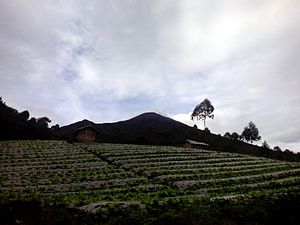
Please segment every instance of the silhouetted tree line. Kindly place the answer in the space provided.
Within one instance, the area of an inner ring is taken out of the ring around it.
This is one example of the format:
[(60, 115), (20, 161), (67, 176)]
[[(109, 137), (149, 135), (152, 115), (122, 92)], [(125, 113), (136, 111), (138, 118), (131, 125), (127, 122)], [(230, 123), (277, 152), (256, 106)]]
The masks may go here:
[(262, 157), (281, 160), (288, 161), (300, 161), (300, 153), (295, 153), (288, 149), (287, 149), (283, 151), (279, 151), (280, 148), (278, 146), (273, 149), (267, 148), (265, 146), (252, 145), (254, 144), (247, 143), (241, 140), (233, 138), (223, 138), (227, 136), (227, 134), (222, 137), (221, 135), (209, 134), (211, 135), (206, 135), (206, 138), (202, 133), (202, 138), (198, 138), (194, 136), (195, 140), (203, 141), (209, 144), (212, 149), (215, 149), (221, 151), (237, 153), (246, 154)]
[(279, 146), (275, 146), (272, 150), (269, 145), (265, 140), (263, 141), (261, 147), (254, 145), (250, 145), (246, 143), (242, 145), (243, 141), (251, 142), (261, 140), (258, 129), (252, 121), (251, 121), (244, 129), (241, 135), (235, 132), (231, 134), (227, 131), (222, 137), (228, 139), (227, 144), (221, 144), (226, 151), (231, 151), (241, 153), (251, 154), (257, 156), (289, 161), (300, 161), (300, 153), (293, 153), (291, 150), (287, 149), (283, 151), (281, 149)]
[(249, 126), (246, 126), (240, 136), (238, 133), (234, 132), (231, 134), (228, 132), (227, 132), (222, 136), (224, 137), (231, 140), (239, 140), (248, 142), (253, 143), (251, 142), (261, 140), (261, 136), (259, 135), (259, 131), (255, 124), (251, 121), (250, 121), (248, 125)]
[(50, 139), (54, 138), (52, 131), (54, 129), (58, 129), (59, 127), (57, 124), (50, 129), (48, 126), (51, 121), (50, 119), (46, 117), (37, 118), (31, 117), (30, 119), (30, 114), (27, 110), (22, 112), (19, 112), (15, 109), (11, 107), (7, 106), (5, 102), (4, 103), (1, 96), (0, 99), (0, 140), (23, 139)]

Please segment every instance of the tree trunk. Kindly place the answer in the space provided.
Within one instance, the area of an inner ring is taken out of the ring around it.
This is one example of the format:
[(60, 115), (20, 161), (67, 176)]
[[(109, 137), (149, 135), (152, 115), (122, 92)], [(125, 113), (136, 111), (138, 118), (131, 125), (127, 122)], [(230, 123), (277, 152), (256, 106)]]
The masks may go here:
[(206, 127), (206, 122), (204, 118), (203, 122), (204, 120), (204, 130)]

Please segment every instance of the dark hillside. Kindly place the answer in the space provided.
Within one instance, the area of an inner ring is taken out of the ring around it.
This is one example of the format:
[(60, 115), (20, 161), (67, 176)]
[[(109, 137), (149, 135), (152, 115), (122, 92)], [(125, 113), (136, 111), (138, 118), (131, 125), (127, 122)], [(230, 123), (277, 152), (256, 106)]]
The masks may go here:
[(131, 119), (114, 123), (106, 123), (97, 125), (96, 127), (105, 131), (109, 134), (111, 134), (111, 142), (131, 143), (146, 144), (169, 145), (175, 145), (182, 144), (185, 140), (190, 127), (186, 125), (172, 119), (160, 115), (152, 112), (148, 112), (150, 113), (145, 113)]
[(85, 120), (60, 128), (57, 133), (64, 138), (71, 137), (72, 133), (77, 129), (89, 125), (94, 126), (99, 132), (97, 138), (97, 142), (120, 143), (138, 144), (159, 145), (169, 145), (180, 146), (184, 144), (186, 139), (191, 139), (197, 141), (208, 143), (211, 149), (223, 151), (247, 154), (282, 160), (295, 161), (300, 161), (300, 154), (296, 154), (289, 152), (274, 151), (270, 149), (265, 149), (258, 146), (240, 141), (231, 140), (218, 135), (191, 127), (167, 117), (152, 112), (148, 112), (135, 117), (131, 119), (114, 123), (110, 123), (96, 124), (90, 121)]
[(89, 125), (94, 126), (99, 132), (97, 139), (98, 142), (118, 143), (158, 145), (170, 145), (181, 146), (185, 143), (186, 139), (191, 139), (209, 144), (209, 148), (221, 151), (233, 152), (258, 156), (282, 160), (295, 161), (300, 161), (300, 154), (296, 154), (289, 152), (274, 151), (270, 149), (265, 149), (258, 146), (239, 141), (231, 140), (218, 135), (191, 127), (167, 117), (151, 112), (144, 113), (131, 119), (114, 123), (110, 123), (96, 124), (87, 120), (80, 121), (60, 128), (56, 134), (63, 138), (71, 137), (72, 133), (77, 129)]
[(77, 130), (78, 129), (82, 127), (88, 126), (90, 125), (94, 126), (95, 124), (91, 121), (85, 119), (81, 121), (78, 121), (78, 122), (65, 126), (64, 126), (60, 128), (56, 131), (56, 135), (57, 135), (63, 138), (67, 138), (71, 136), (71, 134)]
[[(300, 153), (296, 154), (290, 151), (275, 151), (271, 149), (262, 148), (262, 147), (244, 142), (242, 141), (235, 140), (231, 140), (227, 138), (225, 138), (220, 135), (218, 135), (210, 133), (211, 134), (206, 135), (204, 139), (205, 139), (205, 142), (209, 144), (212, 148), (222, 151), (238, 153), (269, 158), (281, 160), (292, 161), (300, 161)], [(199, 135), (201, 136), (200, 132)]]
[(191, 127), (169, 118), (160, 115), (155, 113), (149, 112), (150, 113), (145, 113), (128, 120), (111, 123), (96, 124), (91, 121), (85, 120), (81, 121), (59, 128), (55, 134), (63, 139), (70, 138), (75, 131), (80, 128), (85, 126), (92, 125), (99, 131), (99, 135), (97, 136), (97, 140), (101, 142), (124, 143), (152, 144), (161, 145), (179, 145), (183, 143), (188, 135)]
[(30, 119), (30, 113), (26, 110), (21, 112), (7, 105), (2, 99), (0, 96), (0, 140), (8, 140), (31, 139), (53, 139), (54, 137), (51, 130), (47, 125), (51, 122), (49, 118), (45, 117), (36, 118), (32, 117)]

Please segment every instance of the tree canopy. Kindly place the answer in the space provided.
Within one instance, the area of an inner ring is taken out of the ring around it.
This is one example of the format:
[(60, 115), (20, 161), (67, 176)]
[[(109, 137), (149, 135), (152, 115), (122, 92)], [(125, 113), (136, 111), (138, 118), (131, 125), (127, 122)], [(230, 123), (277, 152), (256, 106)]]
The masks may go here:
[(30, 113), (26, 110), (20, 113), (15, 109), (6, 105), (6, 104), (2, 99), (0, 96), (0, 140), (15, 139), (48, 139), (53, 138), (52, 131), (48, 128), (48, 124), (52, 121), (46, 117), (42, 117), (37, 119), (33, 117), (30, 119)]
[(202, 102), (194, 108), (193, 112), (191, 116), (191, 118), (193, 121), (195, 117), (196, 120), (203, 120), (204, 124), (204, 128), (206, 128), (206, 118), (209, 118), (214, 119), (214, 114), (212, 114), (214, 110), (214, 106), (211, 104), (210, 100), (206, 99), (205, 98), (203, 102)]
[(278, 146), (276, 146), (272, 149), (275, 151), (282, 151), (280, 147)]
[(251, 142), (252, 143), (253, 141), (257, 141), (261, 139), (261, 136), (259, 135), (259, 131), (255, 124), (251, 121), (250, 121), (248, 125), (248, 126), (245, 127), (243, 132), (242, 133), (241, 137), (247, 141), (247, 142)]
[(270, 147), (268, 143), (267, 143), (265, 139), (261, 146), (262, 148), (266, 149), (270, 149)]

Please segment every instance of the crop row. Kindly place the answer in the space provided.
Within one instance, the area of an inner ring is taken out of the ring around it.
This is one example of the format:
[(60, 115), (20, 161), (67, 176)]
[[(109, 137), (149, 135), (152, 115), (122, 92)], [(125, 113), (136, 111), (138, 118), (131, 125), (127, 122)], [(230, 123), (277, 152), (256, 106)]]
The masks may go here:
[(230, 171), (240, 171), (250, 169), (262, 168), (277, 167), (277, 168), (284, 167), (289, 167), (291, 168), (298, 167), (298, 165), (292, 164), (288, 164), (284, 162), (282, 163), (274, 161), (274, 162), (263, 163), (259, 164), (254, 163), (254, 164), (237, 165), (233, 165), (229, 166), (226, 164), (222, 166), (218, 164), (217, 165), (219, 166), (213, 166), (216, 164), (193, 165), (195, 166), (187, 167), (182, 167), (181, 165), (177, 166), (167, 167), (149, 168), (145, 169), (141, 168), (137, 168), (133, 169), (135, 171), (141, 173), (145, 173), (145, 175), (153, 177), (164, 175), (168, 175), (198, 173), (203, 173), (214, 172), (223, 171), (221, 172)]
[(184, 156), (182, 155), (191, 156), (193, 155), (198, 156), (204, 156), (204, 155), (208, 156), (212, 155), (225, 157), (232, 156), (230, 157), (237, 156), (242, 156), (246, 158), (248, 157), (245, 155), (229, 153), (211, 151), (203, 150), (192, 150), (184, 148), (181, 148), (180, 151), (171, 149), (170, 151), (164, 151), (152, 149), (150, 150), (139, 150), (141, 149), (134, 151), (123, 150), (119, 150), (112, 152), (108, 151), (104, 151), (104, 152), (93, 149), (91, 151), (95, 153), (100, 154), (105, 157), (119, 158), (122, 159), (133, 159), (145, 157), (153, 158), (167, 156), (173, 155), (174, 156)]
[(261, 160), (255, 159), (257, 158), (249, 159), (245, 160), (244, 158), (221, 158), (217, 159), (213, 159), (193, 160), (174, 160), (170, 161), (152, 162), (147, 162), (135, 163), (134, 161), (130, 163), (123, 164), (122, 167), (125, 168), (134, 168), (141, 167), (145, 168), (152, 167), (168, 166), (177, 165), (192, 165), (209, 164), (213, 164), (231, 162), (229, 163), (236, 162), (241, 162), (260, 161), (264, 161), (264, 159), (259, 159)]
[[(148, 184), (150, 187), (143, 192), (155, 192), (154, 188), (150, 189), (152, 185), (146, 177), (137, 175), (131, 171), (127, 171), (114, 165), (110, 165), (104, 161), (79, 146), (75, 146), (60, 142), (52, 146), (55, 148), (44, 148), (45, 142), (37, 142), (36, 146), (32, 145), (26, 149), (16, 148), (13, 143), (5, 147), (1, 146), (0, 151), (3, 156), (0, 160), (2, 162), (0, 171), (1, 181), (1, 186), (0, 197), (14, 199), (14, 197), (43, 197), (51, 196), (52, 200), (54, 195), (57, 200), (74, 199), (85, 198), (85, 201), (91, 201), (91, 199), (111, 199), (122, 193), (123, 197), (128, 197), (133, 193), (120, 190), (127, 189), (133, 191), (135, 187), (139, 187), (143, 184)], [(103, 195), (96, 195), (103, 191)], [(84, 197), (81, 193), (88, 193)], [(141, 187), (135, 189), (141, 191)], [(111, 192), (110, 196), (107, 191)]]
[(107, 162), (101, 161), (93, 161), (91, 162), (76, 162), (76, 164), (72, 163), (68, 163), (68, 164), (63, 162), (61, 163), (49, 165), (27, 165), (11, 167), (11, 166), (6, 167), (2, 167), (1, 170), (0, 174), (8, 172), (20, 172), (25, 170), (28, 171), (47, 170), (57, 170), (72, 169), (89, 168), (94, 167), (105, 168), (107, 164)]
[(227, 178), (238, 177), (242, 176), (251, 175), (256, 175), (274, 172), (278, 172), (279, 168), (282, 171), (280, 172), (292, 170), (290, 169), (292, 168), (285, 166), (279, 167), (275, 166), (277, 167), (259, 168), (251, 169), (235, 171), (220, 171), (212, 172), (196, 173), (193, 171), (189, 172), (191, 173), (181, 174), (172, 174), (156, 176), (155, 179), (156, 179), (162, 182), (167, 182), (184, 180), (191, 179), (198, 179), (200, 180), (210, 178), (208, 179)]
[(77, 159), (81, 159), (94, 158), (94, 155), (86, 153), (77, 153), (74, 155), (73, 151), (71, 156), (71, 154), (67, 155), (59, 155), (55, 154), (48, 157), (40, 157), (38, 158), (34, 157), (24, 156), (21, 158), (12, 158), (0, 159), (0, 162), (3, 163), (26, 163), (31, 162), (50, 161), (64, 160)]
[[(299, 185), (300, 167), (300, 163), (289, 163), (262, 158), (228, 153), (220, 153), (212, 151), (201, 150), (183, 149), (175, 150), (171, 147), (163, 147), (156, 150), (155, 147), (138, 147), (135, 152), (133, 147), (115, 146), (112, 148), (107, 148), (102, 145), (89, 146), (89, 151), (97, 153), (101, 158), (105, 158), (115, 164), (122, 168), (144, 174), (148, 177), (154, 178), (154, 181), (165, 185), (184, 190), (188, 193), (196, 190), (200, 190), (205, 193), (215, 194), (234, 193), (238, 191), (252, 191), (256, 189), (267, 190), (277, 188), (291, 187)], [(204, 192), (204, 189), (211, 190)]]
[(150, 201), (155, 198), (164, 199), (196, 197), (206, 196), (217, 197), (227, 197), (259, 192), (270, 192), (299, 189), (300, 177), (300, 163), (288, 163), (262, 158), (238, 154), (224, 153), (208, 150), (193, 149), (170, 147), (110, 144), (74, 145), (59, 141), (33, 141), (15, 142), (0, 142), (1, 163), (0, 172), (0, 199), (42, 199), (43, 201), (73, 203), (82, 205), (100, 201)]
[(224, 186), (216, 188), (203, 188), (192, 191), (193, 194), (206, 194), (204, 195), (211, 194), (216, 194), (218, 195), (226, 193), (226, 194), (231, 193), (245, 193), (245, 191), (252, 191), (256, 190), (273, 189), (287, 187), (299, 186), (300, 184), (300, 177), (288, 177), (290, 178), (273, 179), (266, 181), (259, 182), (248, 184), (241, 184), (228, 186)]
[(146, 184), (148, 183), (147, 179), (143, 177), (133, 177), (135, 178), (117, 179), (113, 179), (100, 181), (80, 182), (68, 183), (54, 184), (40, 185), (34, 184), (28, 185), (3, 187), (1, 191), (7, 192), (5, 191), (11, 192), (9, 191), (28, 192), (42, 191), (45, 192), (55, 192), (78, 191), (89, 190), (98, 189), (109, 188), (127, 186), (135, 186), (141, 184), (141, 183)]
[(300, 175), (300, 169), (296, 169), (287, 171), (279, 172), (273, 172), (261, 174), (249, 175), (233, 177), (226, 178), (206, 179), (201, 179), (203, 180), (197, 179), (180, 181), (176, 181), (171, 184), (175, 186), (182, 189), (196, 189), (197, 187), (228, 186), (235, 184), (252, 184), (258, 182), (266, 181), (272, 179), (278, 179), (290, 177), (299, 177)]
[(57, 148), (62, 149), (68, 149), (72, 146), (68, 145), (65, 145), (65, 142), (63, 141), (4, 141), (0, 143), (0, 148), (4, 150), (4, 151), (17, 150), (24, 151), (31, 150), (46, 149), (44, 150)]
[[(183, 148), (167, 146), (157, 146), (139, 145), (138, 148), (134, 145), (118, 144), (101, 144), (101, 146), (97, 145), (99, 144), (93, 144), (95, 145), (90, 145), (89, 144), (88, 149), (97, 153), (107, 153), (113, 155), (113, 154), (117, 156), (122, 154), (127, 155), (135, 155), (136, 153), (140, 154), (159, 153), (177, 153), (193, 152), (206, 153), (210, 153), (215, 152), (210, 150), (192, 149)], [(79, 144), (78, 146), (83, 146)]]
[(136, 176), (134, 173), (130, 172), (118, 172), (107, 174), (103, 174), (99, 173), (93, 174), (85, 173), (79, 172), (81, 173), (74, 173), (70, 175), (62, 175), (60, 176), (55, 174), (49, 174), (48, 176), (40, 175), (30, 175), (19, 177), (15, 177), (6, 181), (3, 181), (2, 186), (4, 187), (17, 186), (21, 186), (33, 184), (38, 185), (45, 185), (62, 184), (66, 184), (78, 182), (85, 182), (100, 181), (116, 179), (120, 179), (135, 178)]

